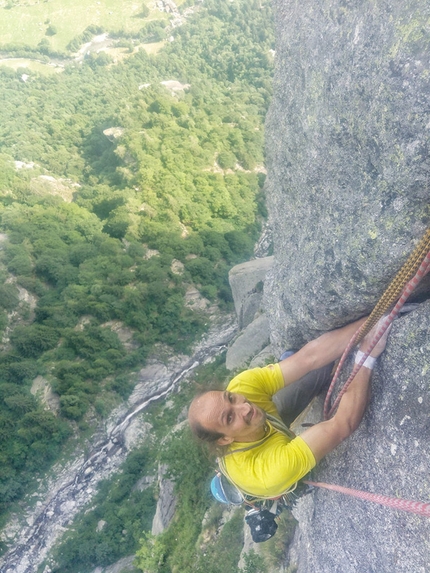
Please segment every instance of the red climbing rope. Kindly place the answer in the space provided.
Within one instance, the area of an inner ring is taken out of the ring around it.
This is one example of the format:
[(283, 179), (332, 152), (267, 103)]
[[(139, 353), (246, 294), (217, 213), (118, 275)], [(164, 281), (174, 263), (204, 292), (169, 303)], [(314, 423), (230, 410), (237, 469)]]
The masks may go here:
[(379, 494), (375, 494), (363, 491), (326, 483), (309, 481), (305, 480), (304, 483), (315, 487), (324, 488), (333, 491), (335, 491), (358, 498), (380, 504), (391, 508), (408, 512), (428, 517), (430, 517), (430, 503), (426, 503), (415, 501), (391, 497)]
[[(324, 416), (326, 420), (333, 415), (342, 397), (368, 356), (396, 317), (407, 300), (422, 279), (430, 270), (430, 250), (423, 260), (415, 274), (404, 287), (396, 303), (389, 314), (385, 318), (359, 363), (354, 365), (353, 370), (330, 409), (330, 402), (332, 393), (342, 367), (348, 355), (357, 342), (363, 338), (363, 333), (367, 326), (367, 321), (355, 332), (343, 354), (340, 360), (327, 394), (324, 406)], [(343, 493), (361, 499), (369, 501), (395, 509), (405, 511), (430, 518), (430, 503), (425, 503), (386, 496), (320, 482), (304, 481), (309, 485)]]
[(415, 274), (409, 282), (405, 286), (397, 302), (372, 340), (368, 349), (364, 354), (359, 363), (355, 365), (353, 371), (340, 392), (331, 408), (330, 403), (332, 393), (342, 367), (349, 353), (354, 346), (366, 323), (359, 328), (355, 333), (348, 344), (340, 360), (327, 393), (324, 405), (324, 418), (327, 419), (333, 415), (342, 397), (365, 361), (371, 352), (399, 312), (407, 300), (421, 280), (430, 270), (430, 251), (429, 251)]

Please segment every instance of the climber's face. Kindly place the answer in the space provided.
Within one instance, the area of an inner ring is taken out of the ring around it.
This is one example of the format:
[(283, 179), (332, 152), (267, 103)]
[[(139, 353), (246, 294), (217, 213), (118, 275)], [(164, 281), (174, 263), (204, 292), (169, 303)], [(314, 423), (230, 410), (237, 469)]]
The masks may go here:
[(220, 445), (227, 445), (233, 441), (242, 442), (251, 442), (260, 439), (264, 436), (264, 429), (266, 418), (265, 412), (260, 408), (246, 399), (243, 395), (226, 391), (211, 391), (197, 397), (192, 403), (189, 412), (189, 418), (191, 425), (198, 424), (206, 430), (223, 435), (216, 441)]

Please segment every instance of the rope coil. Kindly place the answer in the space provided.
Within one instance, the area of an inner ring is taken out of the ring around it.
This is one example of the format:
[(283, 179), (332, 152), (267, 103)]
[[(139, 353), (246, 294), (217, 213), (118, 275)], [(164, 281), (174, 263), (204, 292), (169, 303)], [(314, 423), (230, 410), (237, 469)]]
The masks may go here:
[(430, 250), (430, 227), (415, 248), (407, 260), (395, 276), (377, 303), (366, 321), (362, 326), (355, 342), (357, 344), (362, 340), (383, 315), (398, 299), (406, 285), (416, 274), (423, 261)]
[[(324, 418), (329, 419), (334, 413), (342, 397), (368, 356), (387, 329), (424, 276), (430, 271), (430, 228), (429, 228), (408, 259), (394, 278), (378, 302), (366, 321), (354, 334), (347, 346), (341, 358), (327, 393), (324, 405)], [(330, 406), (331, 396), (343, 365), (352, 348), (356, 346), (373, 327), (383, 315), (395, 303), (394, 307), (373, 339), (369, 347), (358, 364), (356, 364), (350, 376), (339, 393), (331, 408)]]

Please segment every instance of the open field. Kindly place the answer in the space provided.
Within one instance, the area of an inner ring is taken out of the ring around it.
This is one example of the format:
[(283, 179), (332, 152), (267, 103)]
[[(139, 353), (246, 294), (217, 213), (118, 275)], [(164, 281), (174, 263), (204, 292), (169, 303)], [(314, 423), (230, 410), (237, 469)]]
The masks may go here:
[[(79, 4), (74, 0), (0, 0), (0, 44), (21, 43), (34, 47), (44, 38), (48, 38), (53, 49), (63, 51), (71, 40), (86, 29), (90, 25), (100, 25), (108, 31), (115, 31), (121, 29), (128, 31), (136, 31), (140, 29), (145, 21), (167, 17), (166, 13), (159, 12), (152, 2), (147, 2), (151, 12), (146, 18), (141, 17), (142, 8), (145, 2), (134, 0), (79, 0)], [(57, 32), (49, 37), (46, 33), (49, 26), (54, 26)]]
[(149, 54), (155, 54), (159, 52), (163, 47), (166, 43), (166, 41), (163, 41), (159, 42), (146, 44), (142, 44), (141, 47)]
[(62, 72), (64, 68), (60, 66), (55, 66), (34, 60), (27, 59), (23, 58), (8, 58), (6, 59), (0, 59), (0, 66), (5, 66), (16, 70), (20, 68), (25, 68), (31, 71), (34, 71), (46, 75), (50, 75), (56, 73)]
[[(41, 61), (25, 58), (0, 58), (0, 67), (3, 66), (16, 70), (20, 68), (46, 75), (51, 75), (57, 73), (63, 72), (65, 68), (61, 65), (57, 65), (51, 62), (45, 63)], [(129, 57), (140, 49), (144, 49), (149, 54), (155, 54), (165, 45), (165, 41), (146, 44), (141, 44), (135, 47), (131, 54), (128, 49), (122, 48), (109, 47), (102, 49), (112, 57), (115, 64)]]

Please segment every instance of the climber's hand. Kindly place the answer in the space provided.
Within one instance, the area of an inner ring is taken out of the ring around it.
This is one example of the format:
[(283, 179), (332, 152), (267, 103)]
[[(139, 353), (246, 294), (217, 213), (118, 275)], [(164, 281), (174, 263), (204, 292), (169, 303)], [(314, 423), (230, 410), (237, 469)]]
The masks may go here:
[[(365, 353), (370, 346), (370, 345), (374, 337), (380, 329), (386, 319), (386, 316), (383, 316), (378, 322), (370, 331), (365, 337), (360, 346), (360, 350)], [(385, 350), (387, 339), (390, 331), (392, 327), (391, 323), (369, 355), (376, 358)]]

